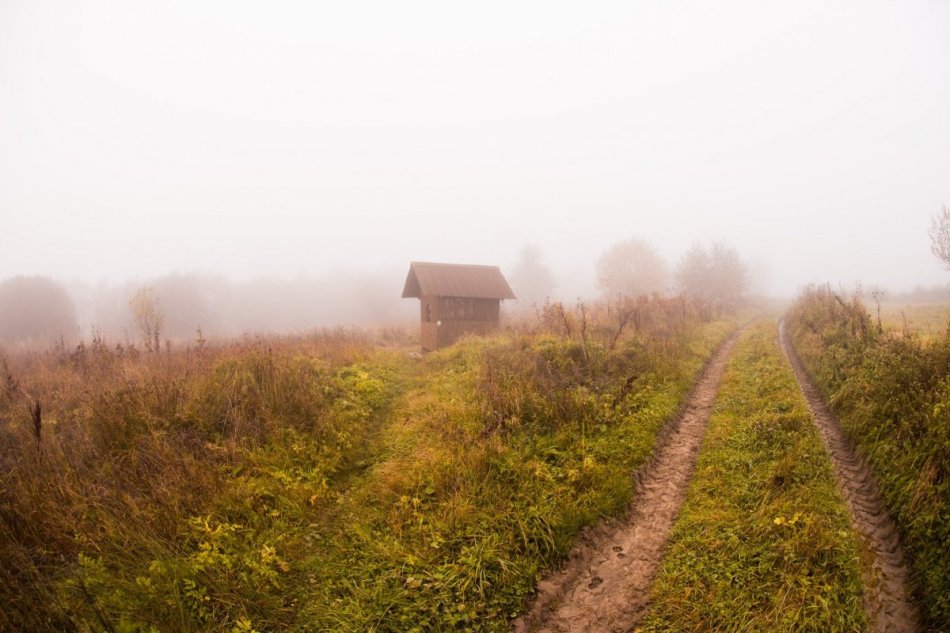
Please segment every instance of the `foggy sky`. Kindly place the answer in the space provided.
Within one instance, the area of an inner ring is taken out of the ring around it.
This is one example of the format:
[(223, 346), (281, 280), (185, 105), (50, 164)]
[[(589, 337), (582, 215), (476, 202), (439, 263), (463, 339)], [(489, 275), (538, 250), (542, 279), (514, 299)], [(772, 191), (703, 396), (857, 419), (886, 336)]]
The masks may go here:
[(0, 5), (0, 279), (23, 273), (92, 281), (150, 277), (173, 271), (225, 274), (237, 279), (324, 273), (340, 269), (403, 275), (410, 260), (494, 263), (511, 268), (526, 241), (538, 245), (565, 293), (592, 286), (595, 259), (610, 243), (637, 235), (652, 241), (672, 263), (697, 239), (728, 239), (754, 266), (761, 289), (786, 295), (809, 281), (877, 284), (901, 288), (950, 280), (929, 251), (928, 222), (950, 198), (950, 3), (945, 0), (749, 2), (661, 1), (610, 2), (160, 2), (1, 0)]

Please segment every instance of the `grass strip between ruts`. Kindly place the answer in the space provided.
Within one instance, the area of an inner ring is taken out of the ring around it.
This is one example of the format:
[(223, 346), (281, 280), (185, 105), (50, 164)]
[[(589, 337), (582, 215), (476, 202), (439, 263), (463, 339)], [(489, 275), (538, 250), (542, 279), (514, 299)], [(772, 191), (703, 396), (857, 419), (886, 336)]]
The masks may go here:
[(652, 607), (640, 631), (863, 631), (867, 626), (862, 604), (856, 537), (850, 529), (845, 506), (835, 486), (831, 465), (790, 369), (779, 347), (775, 323), (761, 322), (745, 333), (728, 365), (686, 499), (671, 536), (668, 552), (654, 585)]

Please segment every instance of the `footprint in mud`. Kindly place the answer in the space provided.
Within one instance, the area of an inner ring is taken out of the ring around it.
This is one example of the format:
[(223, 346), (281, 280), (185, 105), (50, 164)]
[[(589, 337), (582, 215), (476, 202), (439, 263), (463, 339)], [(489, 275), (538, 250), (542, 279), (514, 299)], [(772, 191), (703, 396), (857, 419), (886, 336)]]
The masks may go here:
[(603, 583), (603, 579), (599, 576), (595, 576), (590, 582), (587, 586), (589, 590), (590, 589), (595, 589)]

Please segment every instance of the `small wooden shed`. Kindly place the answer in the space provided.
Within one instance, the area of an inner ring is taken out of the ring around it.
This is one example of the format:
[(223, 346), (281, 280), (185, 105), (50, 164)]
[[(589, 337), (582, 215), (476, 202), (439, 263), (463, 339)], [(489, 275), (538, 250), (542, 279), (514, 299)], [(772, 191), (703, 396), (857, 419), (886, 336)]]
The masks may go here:
[(421, 332), (421, 347), (425, 350), (433, 350), (449, 345), (466, 333), (485, 334), (497, 328), (499, 323), (500, 300), (516, 298), (498, 266), (470, 265), (421, 262), (411, 262), (402, 298), (420, 298)]

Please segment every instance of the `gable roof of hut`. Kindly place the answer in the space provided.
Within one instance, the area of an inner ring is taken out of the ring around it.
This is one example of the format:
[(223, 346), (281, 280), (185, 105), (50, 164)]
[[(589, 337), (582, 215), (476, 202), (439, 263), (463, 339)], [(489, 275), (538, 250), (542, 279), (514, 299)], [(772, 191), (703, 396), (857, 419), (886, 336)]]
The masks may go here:
[(420, 262), (411, 262), (402, 295), (403, 298), (417, 298), (423, 296), (438, 296), (492, 299), (516, 299), (515, 295), (497, 266), (493, 266)]

